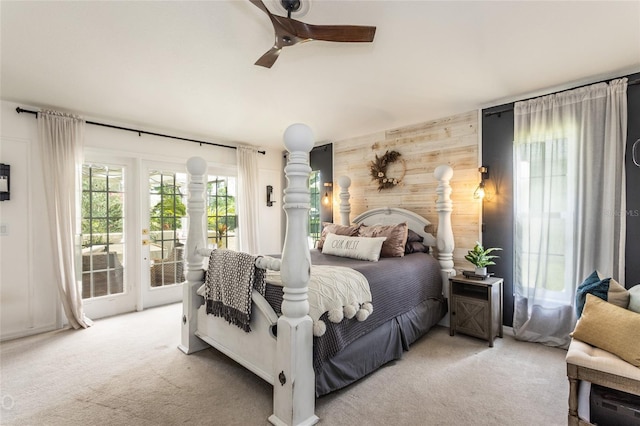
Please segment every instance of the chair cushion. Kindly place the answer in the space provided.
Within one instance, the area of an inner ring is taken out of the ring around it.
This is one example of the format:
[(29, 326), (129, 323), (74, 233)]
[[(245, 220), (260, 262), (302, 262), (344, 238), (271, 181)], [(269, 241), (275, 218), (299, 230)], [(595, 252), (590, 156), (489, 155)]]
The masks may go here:
[(571, 335), (575, 338), (609, 352), (635, 366), (640, 368), (640, 314), (620, 307), (604, 301), (598, 297), (587, 293), (584, 309), (575, 329)]
[(566, 362), (572, 364), (611, 374), (628, 378), (640, 381), (640, 369), (624, 361), (611, 353), (595, 347), (576, 339), (572, 339), (566, 355)]

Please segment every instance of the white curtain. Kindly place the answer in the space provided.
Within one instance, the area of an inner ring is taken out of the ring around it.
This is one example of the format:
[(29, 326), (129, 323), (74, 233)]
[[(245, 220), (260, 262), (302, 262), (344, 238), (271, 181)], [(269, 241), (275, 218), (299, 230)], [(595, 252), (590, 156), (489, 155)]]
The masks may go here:
[(259, 254), (260, 241), (259, 240), (259, 187), (257, 149), (251, 147), (239, 146), (237, 150), (238, 178), (238, 197), (237, 201), (238, 207), (239, 241), (239, 250), (251, 254)]
[(81, 287), (81, 282), (78, 278), (76, 251), (76, 242), (79, 237), (78, 218), (80, 214), (79, 197), (83, 156), (84, 120), (78, 117), (51, 111), (43, 111), (38, 114), (39, 144), (42, 156), (42, 167), (45, 186), (46, 202), (53, 253), (55, 278), (66, 317), (70, 325), (76, 329), (89, 327), (92, 323), (84, 314)]
[(626, 94), (627, 78), (515, 103), (514, 171), (516, 208), (515, 267), (514, 279), (515, 299), (513, 328), (517, 339), (539, 342), (553, 346), (566, 347), (570, 340), (569, 334), (575, 325), (574, 301), (576, 287), (595, 270), (624, 284), (625, 217), (626, 213), (624, 163), (627, 121)]

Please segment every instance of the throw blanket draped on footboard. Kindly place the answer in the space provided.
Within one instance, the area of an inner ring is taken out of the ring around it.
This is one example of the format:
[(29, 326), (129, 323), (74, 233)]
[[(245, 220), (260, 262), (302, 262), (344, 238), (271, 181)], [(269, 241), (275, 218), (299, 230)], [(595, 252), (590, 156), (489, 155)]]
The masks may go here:
[(210, 254), (208, 267), (205, 277), (205, 296), (207, 313), (224, 318), (231, 324), (235, 325), (247, 332), (250, 332), (251, 294), (253, 289), (264, 295), (265, 289), (265, 271), (255, 266), (257, 257), (249, 254), (230, 250), (216, 249)]

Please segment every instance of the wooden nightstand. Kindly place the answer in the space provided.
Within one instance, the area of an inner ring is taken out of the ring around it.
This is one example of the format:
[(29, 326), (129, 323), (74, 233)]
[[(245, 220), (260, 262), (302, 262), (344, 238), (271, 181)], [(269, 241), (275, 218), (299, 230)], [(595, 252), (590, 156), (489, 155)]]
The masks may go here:
[(503, 278), (491, 277), (481, 280), (469, 279), (461, 275), (450, 278), (450, 335), (453, 336), (457, 332), (485, 339), (489, 342), (489, 346), (492, 348), (495, 336), (503, 337), (502, 319), (503, 315)]

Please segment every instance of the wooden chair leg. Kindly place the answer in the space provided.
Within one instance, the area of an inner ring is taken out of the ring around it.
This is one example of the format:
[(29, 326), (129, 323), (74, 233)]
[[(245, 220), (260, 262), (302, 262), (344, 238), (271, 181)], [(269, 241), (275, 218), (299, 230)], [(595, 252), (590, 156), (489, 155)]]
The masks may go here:
[(578, 393), (579, 381), (575, 378), (569, 377), (569, 396), (568, 403), (569, 407), (568, 418), (568, 425), (573, 426), (579, 425), (578, 408)]

